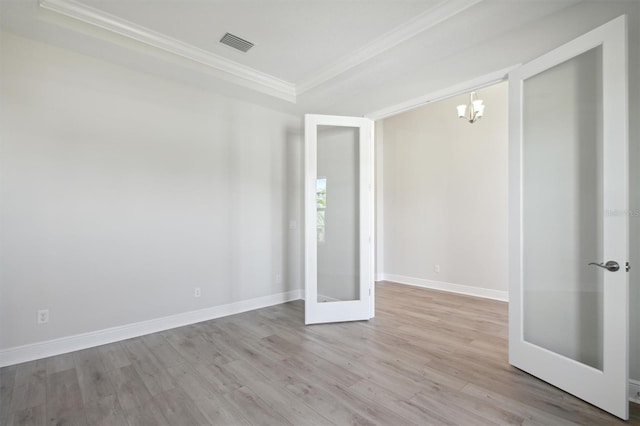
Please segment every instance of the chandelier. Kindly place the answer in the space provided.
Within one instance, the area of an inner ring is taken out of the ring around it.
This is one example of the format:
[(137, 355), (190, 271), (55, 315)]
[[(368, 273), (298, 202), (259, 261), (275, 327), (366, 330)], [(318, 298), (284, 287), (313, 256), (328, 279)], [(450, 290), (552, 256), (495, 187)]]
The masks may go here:
[(458, 105), (457, 108), (458, 113), (458, 117), (466, 119), (470, 123), (474, 123), (483, 116), (485, 106), (482, 100), (477, 99), (476, 92), (471, 92), (469, 96), (469, 103), (466, 105)]

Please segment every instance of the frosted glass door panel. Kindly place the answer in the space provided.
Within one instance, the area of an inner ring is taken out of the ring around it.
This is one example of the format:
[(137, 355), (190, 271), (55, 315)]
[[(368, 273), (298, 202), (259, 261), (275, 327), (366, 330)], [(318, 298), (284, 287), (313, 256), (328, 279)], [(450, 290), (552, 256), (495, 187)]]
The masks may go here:
[(359, 187), (359, 150), (359, 127), (318, 126), (317, 141), (317, 180), (316, 184), (317, 234), (317, 300), (321, 303), (360, 300), (360, 241), (359, 204), (360, 200)]
[(598, 47), (525, 80), (523, 84), (522, 206), (523, 270), (523, 312), (524, 340), (600, 370), (603, 368), (603, 284), (605, 271), (587, 263), (603, 260), (602, 144), (603, 140), (602, 119), (602, 48)]

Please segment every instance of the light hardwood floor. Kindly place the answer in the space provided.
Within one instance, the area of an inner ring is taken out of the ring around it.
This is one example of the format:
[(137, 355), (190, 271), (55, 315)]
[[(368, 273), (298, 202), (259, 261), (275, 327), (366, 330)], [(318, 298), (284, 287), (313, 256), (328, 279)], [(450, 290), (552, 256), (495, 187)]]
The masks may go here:
[(153, 425), (247, 424), (306, 425), (349, 424), (418, 425), (591, 425), (640, 424), (640, 408), (632, 403), (632, 419), (628, 424), (508, 365), (507, 358), (507, 307), (505, 303), (388, 283), (377, 284), (377, 318), (367, 322), (304, 326), (302, 301), (298, 301), (89, 349), (0, 369), (0, 425)]

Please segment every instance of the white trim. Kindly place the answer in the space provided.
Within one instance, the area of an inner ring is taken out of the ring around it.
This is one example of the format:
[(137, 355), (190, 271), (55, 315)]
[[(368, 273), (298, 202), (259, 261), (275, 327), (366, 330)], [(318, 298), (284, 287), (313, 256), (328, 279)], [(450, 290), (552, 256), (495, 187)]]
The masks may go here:
[(509, 73), (521, 65), (517, 64), (478, 77), (431, 93), (427, 94), (366, 114), (365, 117), (375, 120), (381, 120), (425, 105), (431, 103), (446, 99), (467, 92), (496, 84), (507, 80)]
[(44, 8), (121, 35), (208, 66), (226, 74), (227, 79), (231, 79), (234, 83), (295, 103), (296, 99), (296, 89), (294, 84), (283, 80), (181, 41), (115, 16), (87, 5), (70, 0), (40, 0), (40, 7)]
[(187, 325), (253, 310), (301, 299), (301, 289), (287, 292), (249, 299), (213, 307), (125, 325), (92, 332), (86, 333), (5, 349), (0, 352), (0, 367), (16, 364), (115, 342), (144, 335)]
[(297, 96), (318, 86), (413, 37), (466, 10), (483, 0), (444, 0), (403, 24), (384, 34), (355, 52), (346, 55), (336, 63), (320, 71), (298, 85), (278, 78), (226, 58), (113, 15), (96, 8), (71, 0), (39, 0), (40, 7), (81, 21), (208, 66), (222, 72), (222, 77), (242, 86), (250, 88), (296, 104)]
[(637, 404), (640, 404), (640, 381), (639, 381), (631, 379), (629, 381), (629, 400)]
[(385, 281), (390, 281), (396, 283), (403, 284), (432, 289), (440, 290), (455, 293), (508, 302), (508, 292), (504, 291), (484, 288), (465, 285), (424, 279), (399, 275), (389, 274), (381, 274), (380, 277)]
[(384, 34), (357, 51), (347, 55), (338, 62), (324, 69), (305, 81), (297, 85), (297, 94), (300, 95), (336, 77), (411, 38), (464, 11), (483, 0), (444, 0), (403, 24)]
[(368, 253), (369, 259), (369, 274), (367, 278), (367, 282), (369, 286), (370, 307), (369, 316), (370, 319), (375, 317), (375, 296), (376, 252), (375, 248), (377, 243), (376, 222), (377, 214), (375, 200), (378, 187), (376, 177), (376, 137), (375, 122), (369, 120), (370, 144), (369, 160), (370, 166), (365, 179), (369, 181), (369, 194), (367, 202), (370, 215), (368, 226), (368, 231), (370, 236), (369, 241)]
[(375, 197), (374, 195), (375, 209), (375, 263), (376, 281), (379, 281), (378, 277), (383, 275), (384, 267), (384, 198), (384, 121), (381, 120), (374, 123), (374, 128), (376, 131), (374, 135), (375, 157)]

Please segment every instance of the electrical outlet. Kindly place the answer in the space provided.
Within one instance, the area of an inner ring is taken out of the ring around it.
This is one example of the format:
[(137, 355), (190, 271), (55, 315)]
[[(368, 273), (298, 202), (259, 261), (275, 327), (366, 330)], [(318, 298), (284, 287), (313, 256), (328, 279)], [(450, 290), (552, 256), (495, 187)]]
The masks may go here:
[(44, 309), (42, 310), (38, 310), (37, 313), (37, 323), (40, 324), (45, 324), (49, 322), (49, 311), (48, 309)]
[(281, 274), (276, 274), (275, 277), (275, 284), (281, 284), (282, 282), (282, 278)]
[(439, 264), (435, 264), (434, 267), (434, 272), (436, 273), (440, 273), (440, 266)]
[(194, 297), (197, 298), (201, 297), (201, 288), (197, 287), (194, 290)]

